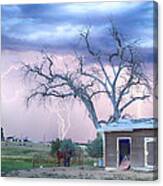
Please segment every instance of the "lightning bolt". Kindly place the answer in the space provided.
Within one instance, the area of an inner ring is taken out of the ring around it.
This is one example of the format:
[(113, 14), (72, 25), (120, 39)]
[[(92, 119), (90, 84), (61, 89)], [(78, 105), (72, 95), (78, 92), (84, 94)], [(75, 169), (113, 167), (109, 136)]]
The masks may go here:
[[(61, 102), (58, 104), (57, 102), (57, 106), (53, 108), (58, 108), (56, 109), (51, 108), (53, 107), (47, 106), (46, 107), (51, 114), (55, 114), (57, 117), (59, 121), (58, 124), (58, 135), (61, 140), (63, 140), (67, 134), (70, 128), (71, 124), (71, 113), (70, 104), (69, 104), (66, 102)], [(23, 85), (22, 84), (21, 89), (16, 90), (12, 96), (13, 97), (5, 97), (5, 95), (3, 95), (3, 101), (8, 102), (13, 102), (21, 98), (23, 93), (24, 93), (25, 89)], [(3, 82), (13, 71), (18, 71), (23, 66), (20, 64), (16, 64), (18, 65), (13, 65), (8, 68), (1, 76)], [(50, 118), (50, 115), (49, 116)]]
[(65, 128), (64, 133), (64, 139), (67, 134), (70, 128), (71, 124), (71, 114), (70, 110), (71, 112), (70, 107), (65, 101), (65, 107), (66, 105), (65, 109), (66, 107), (67, 117), (67, 128)]
[(6, 78), (12, 71), (16, 71), (20, 69), (22, 66), (23, 65), (19, 64), (17, 65), (13, 65), (8, 68), (6, 72), (5, 70), (4, 74), (3, 72), (1, 78), (2, 76), (2, 80)]
[(59, 120), (58, 125), (58, 136), (61, 140), (65, 139), (65, 137), (67, 134), (70, 128), (71, 124), (71, 112), (70, 105), (66, 102), (59, 102), (61, 103), (56, 103), (58, 104), (54, 107), (57, 109), (51, 109), (53, 108), (48, 105), (47, 107), (46, 107), (50, 113), (52, 113), (56, 115)]
[[(15, 91), (15, 92), (12, 97), (5, 97), (5, 95), (1, 95), (3, 96), (3, 100), (6, 102), (13, 102), (17, 100), (17, 99), (21, 97), (21, 96), (24, 91), (24, 87), (22, 86), (21, 85), (21, 89)], [(12, 74), (12, 71), (16, 71), (21, 70), (19, 69), (23, 66), (20, 64), (16, 64), (18, 65), (13, 65), (8, 68), (4, 73), (2, 73), (1, 77), (3, 82), (5, 79), (6, 78), (10, 75), (11, 72)]]

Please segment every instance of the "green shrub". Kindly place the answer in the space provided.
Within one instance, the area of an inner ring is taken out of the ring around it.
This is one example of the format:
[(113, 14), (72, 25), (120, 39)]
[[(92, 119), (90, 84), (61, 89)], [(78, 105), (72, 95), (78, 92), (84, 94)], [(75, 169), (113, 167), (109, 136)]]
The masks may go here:
[(88, 155), (93, 158), (102, 158), (103, 156), (103, 145), (102, 138), (99, 134), (96, 139), (88, 144), (87, 149)]
[(56, 141), (52, 141), (51, 146), (51, 152), (50, 153), (52, 156), (60, 149), (62, 141), (57, 138)]
[(73, 140), (69, 139), (66, 139), (62, 141), (60, 150), (64, 152), (65, 151), (71, 151), (72, 155), (74, 155), (75, 154), (76, 144), (71, 141)]

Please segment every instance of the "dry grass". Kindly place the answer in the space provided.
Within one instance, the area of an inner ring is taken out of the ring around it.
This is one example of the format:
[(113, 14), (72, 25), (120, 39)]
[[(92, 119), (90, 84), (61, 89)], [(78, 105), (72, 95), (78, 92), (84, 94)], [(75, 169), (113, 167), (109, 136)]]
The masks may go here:
[(157, 179), (157, 174), (153, 172), (144, 172), (126, 171), (115, 171), (109, 172), (99, 168), (81, 167), (71, 167), (67, 168), (63, 167), (56, 167), (54, 168), (43, 168), (27, 170), (13, 171), (6, 175), (8, 177), (18, 177), (37, 178), (48, 178), (67, 179), (88, 179), (107, 180), (139, 180), (146, 181), (153, 180)]

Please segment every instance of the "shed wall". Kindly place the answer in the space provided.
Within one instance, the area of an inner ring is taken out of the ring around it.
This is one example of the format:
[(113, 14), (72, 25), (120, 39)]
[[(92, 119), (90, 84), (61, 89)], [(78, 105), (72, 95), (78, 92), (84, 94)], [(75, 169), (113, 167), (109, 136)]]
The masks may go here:
[[(120, 137), (131, 137), (131, 152), (130, 156), (131, 162), (131, 167), (144, 167), (145, 165), (145, 159), (144, 142), (144, 138), (147, 137), (157, 137), (157, 129), (139, 129), (141, 130), (136, 130), (132, 132), (106, 132), (105, 135), (105, 166), (108, 167), (117, 167), (117, 138)], [(154, 153), (154, 158), (157, 159), (157, 148), (155, 145), (155, 149), (151, 149), (151, 152), (148, 153)], [(157, 160), (156, 161), (157, 163)]]

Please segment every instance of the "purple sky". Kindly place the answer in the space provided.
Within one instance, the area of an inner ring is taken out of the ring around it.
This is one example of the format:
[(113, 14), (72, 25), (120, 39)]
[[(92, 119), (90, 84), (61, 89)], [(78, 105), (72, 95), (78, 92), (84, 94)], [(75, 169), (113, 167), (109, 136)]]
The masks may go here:
[[(80, 41), (79, 36), (80, 31), (84, 28), (91, 25), (93, 32), (92, 41), (94, 37), (96, 40), (95, 46), (101, 47), (99, 48), (105, 50), (110, 46), (105, 34), (108, 17), (113, 17), (118, 26), (128, 39), (132, 41), (137, 38), (141, 40), (139, 48), (147, 65), (147, 73), (152, 74), (153, 52), (153, 38), (154, 14), (153, 9), (155, 5), (151, 2), (125, 2), (121, 3), (117, 2), (104, 3), (82, 3), (56, 4), (18, 5), (2, 6), (2, 63), (1, 67), (2, 79), (2, 126), (4, 127), (6, 135), (15, 135), (19, 137), (23, 137), (27, 136), (34, 140), (50, 140), (57, 137), (64, 138), (71, 138), (76, 141), (83, 142), (92, 139), (96, 136), (96, 131), (88, 116), (83, 105), (76, 101), (72, 104), (63, 102), (58, 108), (57, 99), (52, 106), (46, 109), (36, 103), (27, 110), (24, 103), (28, 92), (28, 87), (23, 83), (20, 67), (21, 62), (32, 63), (41, 60), (41, 56), (40, 51), (45, 48), (60, 59), (65, 58), (69, 59), (73, 58), (72, 53), (73, 49), (76, 48), (84, 55), (85, 51), (83, 45)], [(133, 117), (151, 117), (153, 112), (152, 107), (152, 101), (146, 101), (142, 103), (138, 102), (128, 110), (129, 114), (132, 110)], [(110, 106), (104, 97), (97, 100), (98, 115), (104, 119), (110, 111)], [(64, 106), (65, 110), (62, 109)]]

